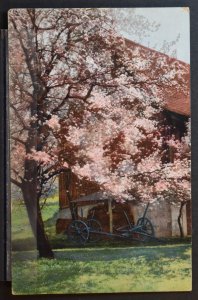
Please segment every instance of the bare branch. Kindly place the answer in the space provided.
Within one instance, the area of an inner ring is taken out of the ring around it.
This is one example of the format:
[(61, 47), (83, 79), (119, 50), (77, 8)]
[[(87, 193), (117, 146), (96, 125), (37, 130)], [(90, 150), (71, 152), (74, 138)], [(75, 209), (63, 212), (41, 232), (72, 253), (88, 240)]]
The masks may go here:
[(11, 183), (12, 183), (19, 187), (20, 189), (22, 185), (22, 184), (16, 180), (12, 178), (11, 179)]

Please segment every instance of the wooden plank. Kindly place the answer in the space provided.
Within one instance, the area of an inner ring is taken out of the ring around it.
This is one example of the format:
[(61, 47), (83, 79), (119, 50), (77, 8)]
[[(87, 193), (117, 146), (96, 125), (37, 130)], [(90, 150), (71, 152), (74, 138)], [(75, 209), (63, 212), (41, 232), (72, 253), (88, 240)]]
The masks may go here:
[(113, 233), (113, 221), (112, 206), (112, 201), (110, 198), (108, 201), (108, 205), (109, 219), (109, 232), (112, 233)]

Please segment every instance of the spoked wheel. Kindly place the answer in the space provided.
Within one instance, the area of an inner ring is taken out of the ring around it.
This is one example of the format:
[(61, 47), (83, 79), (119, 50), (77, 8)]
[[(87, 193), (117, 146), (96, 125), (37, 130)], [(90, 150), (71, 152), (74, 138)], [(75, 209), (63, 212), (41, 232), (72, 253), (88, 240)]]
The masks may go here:
[(95, 219), (90, 219), (87, 221), (87, 225), (89, 229), (89, 241), (91, 242), (95, 242), (99, 241), (101, 236), (100, 233), (99, 234), (97, 233), (103, 231), (102, 230), (102, 228), (100, 222)]
[(68, 238), (70, 241), (79, 245), (83, 245), (88, 241), (89, 237), (89, 229), (85, 222), (84, 222), (80, 220), (74, 220), (69, 224), (67, 232), (68, 236)]
[(137, 232), (138, 236), (138, 240), (139, 239), (143, 241), (145, 241), (150, 240), (148, 239), (155, 236), (155, 234), (154, 229), (152, 224), (150, 220), (146, 218), (139, 218), (137, 222), (137, 225), (135, 226), (139, 227), (137, 231), (138, 233)]

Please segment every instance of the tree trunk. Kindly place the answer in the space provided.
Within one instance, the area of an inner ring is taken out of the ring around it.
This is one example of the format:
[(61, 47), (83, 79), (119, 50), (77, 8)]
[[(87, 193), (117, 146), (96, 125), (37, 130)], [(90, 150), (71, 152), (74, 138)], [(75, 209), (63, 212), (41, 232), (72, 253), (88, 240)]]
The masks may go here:
[(180, 237), (183, 238), (184, 237), (184, 233), (181, 221), (182, 214), (184, 205), (185, 205), (185, 202), (181, 202), (179, 212), (178, 218), (178, 222), (180, 233)]
[(41, 212), (40, 206), (38, 203), (37, 216), (37, 248), (39, 252), (39, 257), (45, 257), (43, 258), (53, 259), (54, 257), (54, 255), (48, 238), (46, 234), (45, 233), (44, 225)]
[(22, 191), (24, 200), (28, 215), (30, 223), (33, 233), (35, 237), (37, 249), (39, 253), (39, 258), (44, 258), (53, 259), (54, 255), (48, 238), (46, 234), (45, 233), (44, 225), (40, 208), (39, 201), (37, 200), (35, 186), (33, 183), (29, 182), (30, 183), (23, 183), (22, 186)]

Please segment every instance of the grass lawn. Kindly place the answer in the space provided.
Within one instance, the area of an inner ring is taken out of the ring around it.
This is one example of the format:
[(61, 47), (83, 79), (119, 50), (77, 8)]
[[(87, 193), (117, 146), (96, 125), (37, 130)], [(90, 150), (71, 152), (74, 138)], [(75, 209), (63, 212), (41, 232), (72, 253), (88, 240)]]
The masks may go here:
[(46, 231), (54, 250), (55, 256), (55, 260), (37, 259), (37, 252), (33, 251), (35, 245), (24, 204), (18, 201), (13, 201), (12, 210), (12, 248), (13, 252), (12, 267), (12, 277), (13, 293), (19, 294), (66, 293), (93, 293), (132, 292), (173, 291), (182, 291), (191, 290), (191, 245), (187, 241), (183, 244), (179, 241), (172, 240), (170, 245), (137, 245), (118, 243), (109, 244), (104, 242), (91, 248), (67, 248), (68, 244), (64, 235), (55, 235), (55, 228), (56, 214), (58, 210), (58, 197), (54, 196), (48, 200), (42, 211)]
[(143, 291), (147, 292), (158, 291), (184, 291), (191, 290), (191, 245), (185, 244), (181, 245), (148, 246), (144, 247), (100, 248), (64, 249), (55, 250), (55, 260), (36, 259), (35, 254), (31, 251), (13, 253), (13, 278), (12, 276), (13, 292), (16, 294), (68, 293), (101, 293), (124, 292), (139, 292)]

